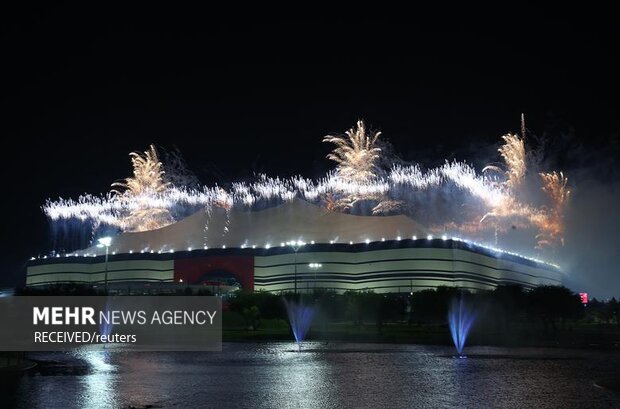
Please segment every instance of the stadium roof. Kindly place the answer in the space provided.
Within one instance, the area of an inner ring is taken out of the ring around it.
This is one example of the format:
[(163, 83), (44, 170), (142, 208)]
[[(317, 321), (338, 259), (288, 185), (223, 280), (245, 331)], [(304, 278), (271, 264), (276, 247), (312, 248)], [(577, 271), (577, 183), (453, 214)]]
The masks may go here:
[(421, 236), (427, 234), (427, 229), (405, 215), (387, 216), (361, 216), (329, 211), (300, 199), (296, 199), (278, 206), (259, 211), (229, 210), (215, 208), (210, 211), (202, 210), (171, 225), (159, 229), (143, 232), (123, 233), (115, 237), (109, 250), (120, 253), (147, 251), (162, 251), (195, 249), (207, 247), (211, 248), (253, 246), (259, 247), (278, 246), (283, 242), (294, 240), (302, 240), (306, 242), (327, 243), (332, 241), (342, 243), (387, 240), (400, 236), (409, 238), (413, 235)]

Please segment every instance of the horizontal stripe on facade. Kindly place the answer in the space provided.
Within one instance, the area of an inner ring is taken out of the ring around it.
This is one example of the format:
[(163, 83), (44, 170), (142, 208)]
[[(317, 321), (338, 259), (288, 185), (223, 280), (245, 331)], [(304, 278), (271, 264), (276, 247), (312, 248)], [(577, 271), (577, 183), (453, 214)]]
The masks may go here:
[[(415, 285), (409, 285), (405, 284), (401, 285), (379, 285), (365, 286), (363, 287), (357, 286), (353, 288), (339, 287), (317, 286), (316, 289), (321, 289), (332, 288), (338, 291), (344, 291), (351, 290), (355, 291), (366, 290), (376, 290), (384, 288), (399, 288), (403, 289), (416, 288), (436, 288), (440, 286), (445, 286), (447, 282), (451, 284), (456, 282), (461, 283), (469, 283), (478, 285), (478, 287), (457, 286), (460, 288), (467, 288), (477, 290), (481, 287), (489, 289), (493, 289), (497, 287), (496, 285), (480, 282), (476, 280), (462, 279), (428, 279), (429, 282), (437, 282), (437, 285)], [(290, 285), (289, 282), (280, 283), (267, 285), (256, 285), (255, 290), (274, 291), (282, 291), (280, 287), (284, 285)], [(314, 287), (301, 287), (298, 282), (297, 291), (312, 290)], [(349, 282), (337, 280), (333, 280), (332, 283), (340, 283), (346, 285), (352, 285)], [(379, 280), (375, 283), (388, 283), (391, 281), (400, 281), (395, 279), (393, 280)], [(528, 284), (523, 286), (529, 288), (535, 288), (536, 285)], [(284, 288), (290, 288), (290, 291), (294, 291), (294, 286)]]
[[(401, 273), (391, 274), (389, 271), (384, 274), (375, 274), (362, 277), (350, 274), (331, 274), (328, 276), (317, 276), (316, 280), (311, 276), (307, 276), (301, 281), (299, 274), (296, 282), (310, 282), (333, 281), (344, 282), (354, 284), (381, 281), (388, 279), (411, 280), (424, 278), (433, 279), (437, 277), (454, 279), (467, 278), (472, 279), (472, 276), (476, 278), (475, 281), (495, 285), (499, 282), (509, 282), (519, 283), (530, 286), (535, 284), (529, 282), (508, 278), (495, 278), (481, 274), (462, 271), (452, 272), (441, 271), (431, 272), (426, 271), (418, 273)], [(267, 285), (272, 283), (295, 282), (295, 275), (289, 275), (275, 278), (269, 278), (255, 279), (255, 285)]]
[[(371, 289), (366, 287), (364, 290), (372, 290), (397, 289), (397, 290), (406, 288), (407, 289), (413, 288), (420, 289), (434, 289), (438, 286), (418, 285), (414, 285), (412, 286), (375, 286)], [(279, 292), (294, 292), (294, 286), (289, 288), (280, 288), (273, 290), (269, 290), (262, 288), (256, 288), (256, 290), (270, 291)], [(333, 287), (325, 287), (317, 287), (317, 290), (343, 291), (343, 288)], [(458, 289), (463, 289), (475, 291), (481, 289), (477, 287), (463, 286), (459, 286)], [(305, 288), (298, 288), (298, 292), (308, 290)], [(404, 293), (408, 293), (410, 291), (400, 291)], [(312, 290), (312, 288), (309, 289)]]
[[(28, 286), (46, 285), (67, 284), (84, 284), (103, 283), (106, 281), (104, 280), (87, 281), (83, 280), (64, 280), (60, 281), (44, 281), (32, 283), (27, 283)], [(131, 278), (129, 279), (107, 279), (108, 283), (121, 282), (142, 283), (140, 282), (153, 283), (159, 283), (174, 282), (172, 278), (168, 279), (144, 278), (135, 279)]]
[[(62, 270), (46, 272), (42, 273), (28, 274), (27, 277), (33, 277), (45, 275), (56, 274), (84, 274), (88, 275), (95, 274), (106, 274), (105, 268), (104, 270), (100, 270), (88, 272), (84, 271), (64, 271)], [(167, 272), (174, 273), (174, 269), (163, 269), (141, 268), (134, 269), (125, 269), (107, 270), (107, 274), (123, 272), (121, 273), (130, 272), (144, 271), (159, 272)]]
[[(475, 262), (458, 259), (444, 259), (422, 258), (404, 258), (402, 259), (392, 259), (376, 260), (364, 262), (340, 262), (322, 261), (319, 259), (315, 261), (320, 263), (325, 266), (330, 265), (365, 265), (384, 262), (409, 262), (414, 263), (418, 261), (444, 262), (451, 263), (462, 263), (477, 266), (496, 271), (500, 271), (525, 275), (535, 278), (539, 278), (550, 279), (546, 277), (512, 269), (495, 267)], [(282, 263), (264, 266), (255, 266), (255, 269), (264, 269), (284, 267), (289, 267), (294, 268), (294, 265), (306, 267), (308, 263)], [(263, 274), (256, 274), (255, 278), (267, 276)], [(561, 280), (551, 279), (558, 282)], [(361, 274), (369, 274), (367, 273), (358, 273)]]

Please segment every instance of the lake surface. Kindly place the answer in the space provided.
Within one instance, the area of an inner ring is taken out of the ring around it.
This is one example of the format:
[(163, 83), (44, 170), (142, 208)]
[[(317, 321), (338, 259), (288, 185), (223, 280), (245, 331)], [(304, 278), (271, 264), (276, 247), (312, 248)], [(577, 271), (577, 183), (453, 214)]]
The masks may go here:
[(620, 353), (546, 349), (467, 348), (468, 359), (452, 358), (453, 350), (446, 347), (411, 345), (308, 343), (303, 353), (296, 353), (294, 343), (224, 343), (222, 352), (198, 353), (165, 352), (79, 351), (68, 353), (29, 353), (28, 358), (40, 362), (37, 367), (2, 387), (2, 407), (43, 408), (190, 407), (211, 408), (357, 408), (373, 407), (400, 408), (507, 408), (524, 407), (547, 408), (620, 408), (620, 395), (595, 385), (595, 380), (620, 376)]

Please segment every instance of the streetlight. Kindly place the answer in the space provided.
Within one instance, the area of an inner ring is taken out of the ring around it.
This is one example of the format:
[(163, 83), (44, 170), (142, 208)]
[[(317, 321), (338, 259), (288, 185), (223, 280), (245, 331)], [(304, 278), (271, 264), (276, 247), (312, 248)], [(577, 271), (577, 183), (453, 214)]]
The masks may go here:
[(316, 290), (317, 274), (317, 270), (322, 267), (322, 264), (318, 263), (309, 263), (309, 265), (308, 265), (310, 269), (314, 270), (314, 287)]
[(111, 244), (112, 240), (112, 238), (108, 236), (104, 237), (102, 237), (98, 239), (99, 244), (96, 246), (100, 248), (105, 246), (105, 269), (104, 284), (106, 293), (107, 295), (108, 289), (108, 258), (109, 248)]
[(300, 248), (306, 243), (300, 240), (296, 240), (298, 241), (289, 241), (285, 243), (293, 249), (294, 253), (294, 293), (297, 294), (297, 253)]

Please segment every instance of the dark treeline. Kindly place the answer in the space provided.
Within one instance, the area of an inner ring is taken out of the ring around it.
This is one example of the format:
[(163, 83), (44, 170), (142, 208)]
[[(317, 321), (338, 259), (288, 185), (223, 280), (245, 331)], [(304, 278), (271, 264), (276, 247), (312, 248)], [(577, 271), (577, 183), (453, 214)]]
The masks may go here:
[(393, 328), (409, 328), (413, 331), (433, 329), (446, 335), (448, 310), (452, 300), (461, 296), (476, 316), (472, 338), (475, 343), (518, 345), (527, 344), (530, 339), (556, 341), (571, 339), (571, 343), (597, 343), (597, 330), (609, 328), (616, 337), (620, 324), (620, 303), (614, 299), (604, 302), (593, 300), (587, 305), (582, 304), (579, 296), (564, 286), (543, 286), (527, 291), (518, 286), (499, 286), (495, 290), (471, 292), (449, 287), (442, 287), (406, 294), (378, 294), (371, 291), (351, 291), (341, 294), (326, 290), (318, 290), (310, 294), (296, 295), (291, 293), (280, 295), (263, 292), (239, 292), (229, 299), (229, 311), (242, 315), (250, 329), (261, 329), (261, 320), (288, 319), (282, 297), (297, 298), (306, 303), (316, 305), (317, 313), (314, 326), (316, 336), (317, 328), (322, 332), (333, 331), (340, 326), (349, 326), (361, 328), (376, 327), (376, 331), (380, 334)]
[[(318, 290), (311, 294), (295, 295), (291, 293), (280, 295), (264, 292), (239, 292), (229, 299), (230, 310), (240, 312), (247, 308), (256, 306), (264, 318), (286, 318), (286, 312), (281, 297), (295, 297), (317, 305), (323, 317), (333, 321), (349, 321), (358, 325), (374, 323), (379, 326), (388, 322), (406, 321), (413, 324), (429, 324), (446, 322), (450, 300), (462, 296), (479, 314), (479, 319), (494, 319), (506, 322), (535, 319), (550, 327), (559, 325), (586, 317), (588, 309), (581, 303), (579, 296), (565, 287), (553, 286), (542, 286), (528, 292), (519, 286), (499, 286), (493, 291), (485, 291), (471, 292), (451, 287), (440, 287), (407, 294), (379, 294), (372, 291), (348, 291), (342, 294), (327, 290)], [(598, 319), (608, 316), (607, 323), (617, 318), (617, 303), (615, 299), (606, 303), (593, 300), (590, 306), (598, 312), (589, 319)]]

